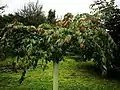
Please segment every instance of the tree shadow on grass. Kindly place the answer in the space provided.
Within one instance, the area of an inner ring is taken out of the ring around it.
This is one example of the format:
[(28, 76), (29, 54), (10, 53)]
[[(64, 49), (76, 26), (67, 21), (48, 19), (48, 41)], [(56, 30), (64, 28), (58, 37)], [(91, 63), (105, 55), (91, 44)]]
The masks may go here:
[(90, 61), (85, 62), (80, 60), (80, 57), (78, 56), (69, 56), (69, 58), (74, 60), (79, 63), (76, 65), (76, 72), (80, 72), (84, 74), (85, 76), (85, 74), (88, 75), (88, 74), (94, 77), (105, 78), (105, 79), (109, 80), (113, 80), (120, 81), (120, 71), (113, 69), (109, 69), (106, 76), (104, 77), (101, 75), (101, 71), (94, 62)]
[(80, 60), (80, 56), (78, 55), (74, 55), (76, 56), (68, 56), (66, 57), (74, 60), (78, 62), (78, 61), (82, 61)]
[(11, 72), (15, 73), (13, 72), (17, 73), (17, 70), (20, 70), (20, 67), (16, 67), (15, 63), (11, 62), (6, 62), (8, 61), (1, 62), (0, 60), (0, 73), (4, 73)]
[(18, 80), (18, 78), (9, 76), (10, 75), (5, 74), (5, 75), (0, 73), (0, 87), (9, 87), (18, 86), (19, 85)]
[[(92, 64), (88, 62), (84, 62), (77, 65), (77, 71), (81, 70), (82, 68), (83, 70), (84, 71), (82, 72), (87, 73), (93, 76), (101, 78), (104, 78), (108, 80), (115, 80), (120, 81), (120, 71), (115, 70), (113, 69), (109, 69), (106, 76), (103, 77), (101, 74), (101, 70), (96, 66), (98, 65), (96, 65), (92, 63)], [(81, 65), (80, 66), (80, 64), (81, 64)]]

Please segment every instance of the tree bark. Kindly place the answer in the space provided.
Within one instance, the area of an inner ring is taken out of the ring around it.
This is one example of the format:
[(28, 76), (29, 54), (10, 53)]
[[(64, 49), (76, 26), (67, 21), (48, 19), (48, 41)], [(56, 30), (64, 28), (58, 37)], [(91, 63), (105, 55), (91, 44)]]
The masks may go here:
[(58, 63), (57, 62), (53, 62), (53, 90), (58, 90)]

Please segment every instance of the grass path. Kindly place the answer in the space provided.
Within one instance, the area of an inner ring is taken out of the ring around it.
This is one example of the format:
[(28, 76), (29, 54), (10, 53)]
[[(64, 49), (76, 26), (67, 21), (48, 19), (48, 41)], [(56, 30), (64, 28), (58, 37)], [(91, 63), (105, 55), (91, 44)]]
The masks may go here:
[[(69, 57), (65, 57), (65, 62), (61, 61), (59, 65), (59, 90), (120, 90), (120, 81), (111, 79), (107, 79), (103, 78), (97, 74), (94, 70), (94, 68), (92, 68), (93, 64), (93, 63), (89, 62), (85, 63), (83, 62), (80, 63), (75, 61), (74, 58)], [(5, 73), (1, 72), (0, 75), (0, 90), (52, 90), (52, 72), (53, 66), (51, 61), (48, 66), (46, 70), (44, 71), (43, 71), (38, 64), (37, 68), (33, 71), (28, 71), (25, 79), (21, 85), (18, 84), (18, 81), (20, 77), (20, 73), (15, 73), (9, 72)]]

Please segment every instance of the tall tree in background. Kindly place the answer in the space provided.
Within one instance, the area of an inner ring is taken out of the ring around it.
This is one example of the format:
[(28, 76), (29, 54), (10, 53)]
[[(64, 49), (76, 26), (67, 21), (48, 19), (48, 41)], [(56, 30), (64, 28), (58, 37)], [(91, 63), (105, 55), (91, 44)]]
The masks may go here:
[[(120, 30), (120, 10), (115, 4), (115, 0), (110, 0), (110, 2), (109, 2), (105, 0), (97, 0), (93, 3), (95, 4), (91, 4), (90, 7), (92, 10), (92, 14), (97, 15), (99, 18), (100, 16), (101, 22), (101, 26), (105, 29), (107, 29), (109, 33), (117, 45), (118, 47), (118, 51), (115, 53), (116, 57), (115, 59), (119, 61), (120, 53), (120, 32), (119, 28)], [(120, 66), (118, 62), (116, 64)]]
[(93, 12), (91, 12), (95, 15), (96, 14), (100, 17), (101, 21), (101, 26), (105, 28), (106, 29), (108, 29), (110, 34), (113, 38), (114, 40), (118, 45), (119, 47), (119, 43), (120, 39), (119, 41), (120, 36), (119, 38), (120, 34), (120, 30), (119, 32), (120, 24), (120, 8), (119, 10), (115, 4), (115, 0), (110, 0), (110, 2), (108, 2), (105, 0), (97, 0), (93, 3), (95, 4), (91, 4), (91, 8)]
[(38, 4), (40, 3), (37, 1), (36, 3), (32, 2), (30, 2), (26, 5), (24, 5), (24, 8), (20, 10), (18, 10), (20, 11), (16, 13), (17, 15), (17, 16), (21, 17), (20, 22), (21, 22), (26, 25), (32, 25), (36, 26), (36, 27), (42, 23), (45, 23), (46, 22), (46, 18), (43, 11), (42, 12), (43, 6)]
[(6, 5), (2, 6), (0, 6), (0, 28), (3, 28), (5, 24), (4, 25), (4, 20), (1, 14), (6, 11), (4, 9), (8, 6)]
[(48, 23), (55, 25), (56, 20), (55, 17), (55, 12), (57, 11), (53, 10), (53, 12), (51, 8), (48, 13), (48, 18), (47, 19)]

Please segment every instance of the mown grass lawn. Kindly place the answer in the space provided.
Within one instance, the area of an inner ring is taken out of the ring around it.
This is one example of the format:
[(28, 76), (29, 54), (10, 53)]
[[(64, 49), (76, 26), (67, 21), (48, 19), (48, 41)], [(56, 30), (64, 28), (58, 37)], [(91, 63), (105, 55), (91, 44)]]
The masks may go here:
[[(90, 62), (84, 63), (86, 62), (76, 62), (74, 59), (76, 58), (66, 57), (65, 56), (65, 61), (61, 61), (59, 65), (59, 90), (120, 90), (120, 82), (119, 80), (111, 79), (106, 79), (102, 77), (98, 74), (95, 71), (93, 65), (94, 67), (94, 64)], [(18, 81), (20, 77), (21, 73), (5, 72), (0, 72), (0, 90), (52, 90), (52, 69), (53, 71), (52, 61), (48, 66), (45, 71), (42, 70), (39, 64), (35, 70), (31, 70), (27, 72), (26, 77), (22, 84), (20, 85), (18, 82)]]

